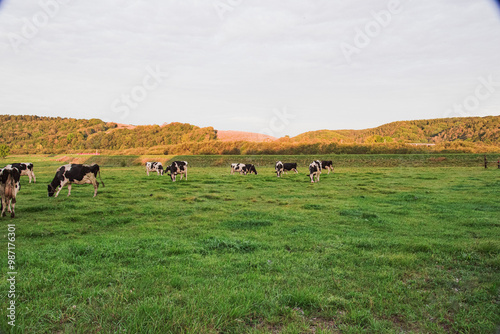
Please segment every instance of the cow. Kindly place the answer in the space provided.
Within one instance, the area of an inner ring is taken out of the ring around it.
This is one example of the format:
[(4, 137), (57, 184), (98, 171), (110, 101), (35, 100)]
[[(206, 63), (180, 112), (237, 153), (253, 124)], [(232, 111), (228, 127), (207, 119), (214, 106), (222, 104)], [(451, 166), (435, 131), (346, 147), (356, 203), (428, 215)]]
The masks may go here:
[(149, 176), (149, 172), (157, 172), (157, 175), (163, 175), (164, 171), (163, 166), (161, 162), (146, 162), (146, 171), (148, 176)]
[(331, 170), (334, 174), (334, 170), (333, 163), (332, 161), (321, 161), (321, 163), (322, 169), (326, 169), (328, 170), (328, 174), (329, 174)]
[(6, 208), (11, 214), (11, 218), (15, 218), (15, 210), (16, 198), (17, 194), (20, 189), (20, 180), (21, 172), (17, 168), (13, 167), (6, 167), (0, 170), (0, 184), (1, 206), (1, 216), (4, 217), (6, 216)]
[(187, 168), (188, 162), (184, 161), (173, 161), (171, 165), (166, 168), (167, 171), (170, 172), (171, 179), (174, 183), (176, 180), (176, 175), (179, 174), (181, 175), (181, 181), (184, 175), (186, 180), (187, 180)]
[(277, 161), (275, 167), (278, 178), (279, 177), (284, 173), (286, 174), (289, 171), (295, 171), (295, 173), (298, 173), (297, 167), (297, 163), (284, 163), (280, 161)]
[(21, 176), (28, 176), (29, 178), (29, 183), (31, 183), (33, 178), (34, 183), (36, 183), (36, 178), (33, 169), (33, 164), (31, 163), (14, 163), (6, 166), (6, 167), (11, 168), (17, 168), (20, 173)]
[(247, 173), (251, 174), (252, 172), (256, 175), (258, 174), (254, 165), (252, 164), (245, 164), (245, 165), (247, 172)]
[(231, 175), (235, 174), (234, 173), (234, 172), (238, 172), (245, 175), (247, 174), (247, 169), (245, 164), (241, 163), (235, 163), (231, 164)]
[(105, 186), (100, 174), (100, 167), (96, 164), (89, 165), (79, 164), (68, 164), (60, 167), (57, 170), (54, 178), (48, 186), (48, 196), (51, 197), (55, 194), (55, 198), (66, 184), (68, 185), (68, 196), (70, 196), (72, 184), (92, 184), (94, 187), (94, 198), (97, 194), (97, 190), (99, 185), (96, 178), (98, 173), (103, 187)]
[(316, 182), (314, 180), (315, 178), (317, 183), (318, 182), (319, 182), (321, 171), (321, 162), (317, 161), (313, 161), (309, 166), (309, 170), (310, 174), (309, 174), (311, 182), (312, 183)]
[(280, 161), (278, 161), (277, 163), (276, 161), (275, 168), (277, 175), (277, 177), (279, 177), (283, 174), (284, 168), (284, 164)]

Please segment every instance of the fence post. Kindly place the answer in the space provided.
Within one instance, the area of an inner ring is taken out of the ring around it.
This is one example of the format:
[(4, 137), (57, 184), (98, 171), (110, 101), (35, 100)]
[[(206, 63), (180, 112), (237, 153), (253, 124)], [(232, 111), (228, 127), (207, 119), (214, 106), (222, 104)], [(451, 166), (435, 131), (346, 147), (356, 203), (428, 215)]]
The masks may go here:
[(484, 165), (485, 169), (487, 169), (487, 165), (488, 161), (487, 163), (487, 158), (485, 154), (484, 157)]

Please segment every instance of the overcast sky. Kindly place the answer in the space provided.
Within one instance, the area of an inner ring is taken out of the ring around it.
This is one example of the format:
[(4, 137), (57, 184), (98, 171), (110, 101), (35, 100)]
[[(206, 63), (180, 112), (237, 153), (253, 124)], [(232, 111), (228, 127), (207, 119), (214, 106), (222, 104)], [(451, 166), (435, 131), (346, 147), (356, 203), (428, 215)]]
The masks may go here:
[(127, 124), (159, 124), (177, 121), (224, 130), (250, 131), (282, 136), (322, 129), (358, 129), (378, 126), (391, 121), (459, 116), (500, 115), (500, 10), (494, 0), (286, 0), (106, 0), (100, 1), (54, 0), (28, 1), (0, 0), (0, 113), (5, 114), (95, 118)]

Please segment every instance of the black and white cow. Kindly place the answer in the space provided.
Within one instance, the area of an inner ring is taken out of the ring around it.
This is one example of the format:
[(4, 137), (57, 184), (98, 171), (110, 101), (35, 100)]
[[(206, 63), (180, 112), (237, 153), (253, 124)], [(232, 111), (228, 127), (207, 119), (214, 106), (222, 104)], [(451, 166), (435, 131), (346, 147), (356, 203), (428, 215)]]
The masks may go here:
[(329, 175), (330, 171), (334, 172), (333, 161), (321, 161), (322, 170), (323, 169), (327, 169)]
[(54, 178), (48, 186), (48, 196), (51, 197), (55, 194), (55, 198), (66, 184), (68, 185), (68, 196), (70, 196), (72, 184), (92, 184), (94, 187), (94, 198), (97, 194), (97, 190), (99, 185), (96, 178), (98, 174), (104, 188), (104, 183), (101, 178), (99, 166), (96, 164), (89, 165), (77, 164), (68, 164), (60, 167), (57, 170)]
[(285, 174), (289, 171), (295, 171), (295, 173), (298, 173), (297, 167), (297, 163), (284, 163), (280, 161), (278, 161), (275, 166), (276, 172), (278, 177), (280, 177), (284, 172)]
[(277, 177), (279, 177), (283, 174), (284, 170), (284, 164), (280, 161), (278, 161), (277, 163), (276, 161), (275, 168), (277, 175)]
[(157, 175), (163, 175), (164, 171), (163, 166), (161, 162), (146, 162), (146, 171), (148, 176), (149, 176), (149, 172), (157, 172)]
[(29, 178), (29, 182), (30, 184), (33, 178), (34, 183), (36, 183), (36, 178), (33, 169), (33, 164), (31, 163), (14, 163), (6, 166), (6, 168), (13, 168), (11, 167), (17, 168), (20, 173), (21, 176), (28, 176)]
[(17, 194), (20, 189), (20, 179), (21, 173), (17, 168), (13, 167), (6, 167), (0, 170), (0, 184), (1, 206), (1, 216), (4, 218), (6, 209), (11, 213), (11, 218), (15, 218), (15, 210), (16, 198)]
[(184, 161), (174, 161), (171, 165), (166, 168), (166, 172), (170, 172), (171, 179), (174, 183), (176, 180), (176, 175), (179, 174), (181, 175), (181, 181), (184, 175), (186, 180), (187, 180), (187, 168), (188, 162)]
[(309, 170), (310, 174), (309, 174), (311, 182), (312, 183), (316, 182), (314, 180), (315, 178), (317, 183), (318, 182), (319, 182), (321, 171), (321, 162), (317, 161), (313, 161), (309, 166)]
[(254, 165), (252, 164), (245, 164), (246, 169), (248, 174), (254, 173), (256, 175), (258, 174)]
[(245, 164), (241, 163), (232, 163), (231, 166), (231, 175), (235, 174), (234, 173), (234, 172), (238, 172), (245, 175), (247, 174), (247, 169)]

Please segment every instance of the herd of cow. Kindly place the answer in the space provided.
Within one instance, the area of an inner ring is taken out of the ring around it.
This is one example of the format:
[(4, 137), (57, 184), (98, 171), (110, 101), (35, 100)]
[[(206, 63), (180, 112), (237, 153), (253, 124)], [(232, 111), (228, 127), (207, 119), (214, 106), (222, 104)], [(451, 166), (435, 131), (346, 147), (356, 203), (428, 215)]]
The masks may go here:
[[(70, 196), (72, 184), (92, 184), (94, 188), (94, 197), (96, 196), (99, 185), (97, 178), (97, 173), (104, 188), (104, 183), (101, 178), (100, 173), (100, 167), (96, 164), (89, 165), (79, 164), (67, 164), (58, 168), (52, 181), (48, 186), (48, 197), (57, 196), (64, 186), (68, 185), (68, 196)], [(1, 216), (4, 218), (6, 210), (11, 213), (11, 217), (15, 218), (15, 207), (17, 194), (21, 187), (20, 182), (20, 176), (29, 176), (29, 183), (36, 181), (32, 163), (14, 163), (6, 166), (0, 170), (0, 174)], [(176, 176), (180, 175), (181, 181), (184, 176), (187, 181), (187, 167), (188, 163), (185, 161), (175, 161), (164, 169), (161, 162), (146, 162), (146, 170), (148, 177), (150, 172), (157, 172), (158, 175), (163, 175), (166, 171), (170, 176), (172, 181), (176, 182)], [(333, 162), (315, 160), (309, 166), (309, 175), (312, 183), (319, 182), (319, 177), (322, 169), (327, 169), (329, 174), (333, 169)], [(231, 166), (231, 174), (238, 172), (245, 175), (253, 173), (257, 175), (257, 170), (253, 164), (233, 163)], [(278, 161), (275, 165), (276, 174), (280, 178), (284, 172), (292, 171), (298, 174), (297, 163), (285, 163)]]
[[(328, 170), (328, 175), (331, 171), (333, 172), (334, 170), (332, 161), (324, 161), (314, 160), (309, 166), (309, 175), (312, 183), (317, 182), (319, 182), (319, 175), (321, 174), (321, 170), (324, 169)], [(253, 173), (257, 175), (256, 167), (252, 164), (234, 163), (231, 166), (231, 174), (234, 174), (234, 172), (238, 172), (245, 175)], [(281, 177), (285, 173), (289, 171), (293, 171), (298, 174), (297, 163), (285, 163), (278, 161), (275, 165), (275, 169), (277, 177)]]
[(187, 167), (188, 163), (185, 161), (175, 161), (169, 166), (164, 169), (161, 162), (146, 162), (146, 171), (149, 177), (149, 172), (157, 172), (158, 175), (163, 175), (165, 172), (170, 173), (171, 179), (174, 183), (176, 181), (176, 177), (179, 173), (182, 181), (184, 175), (187, 181)]

